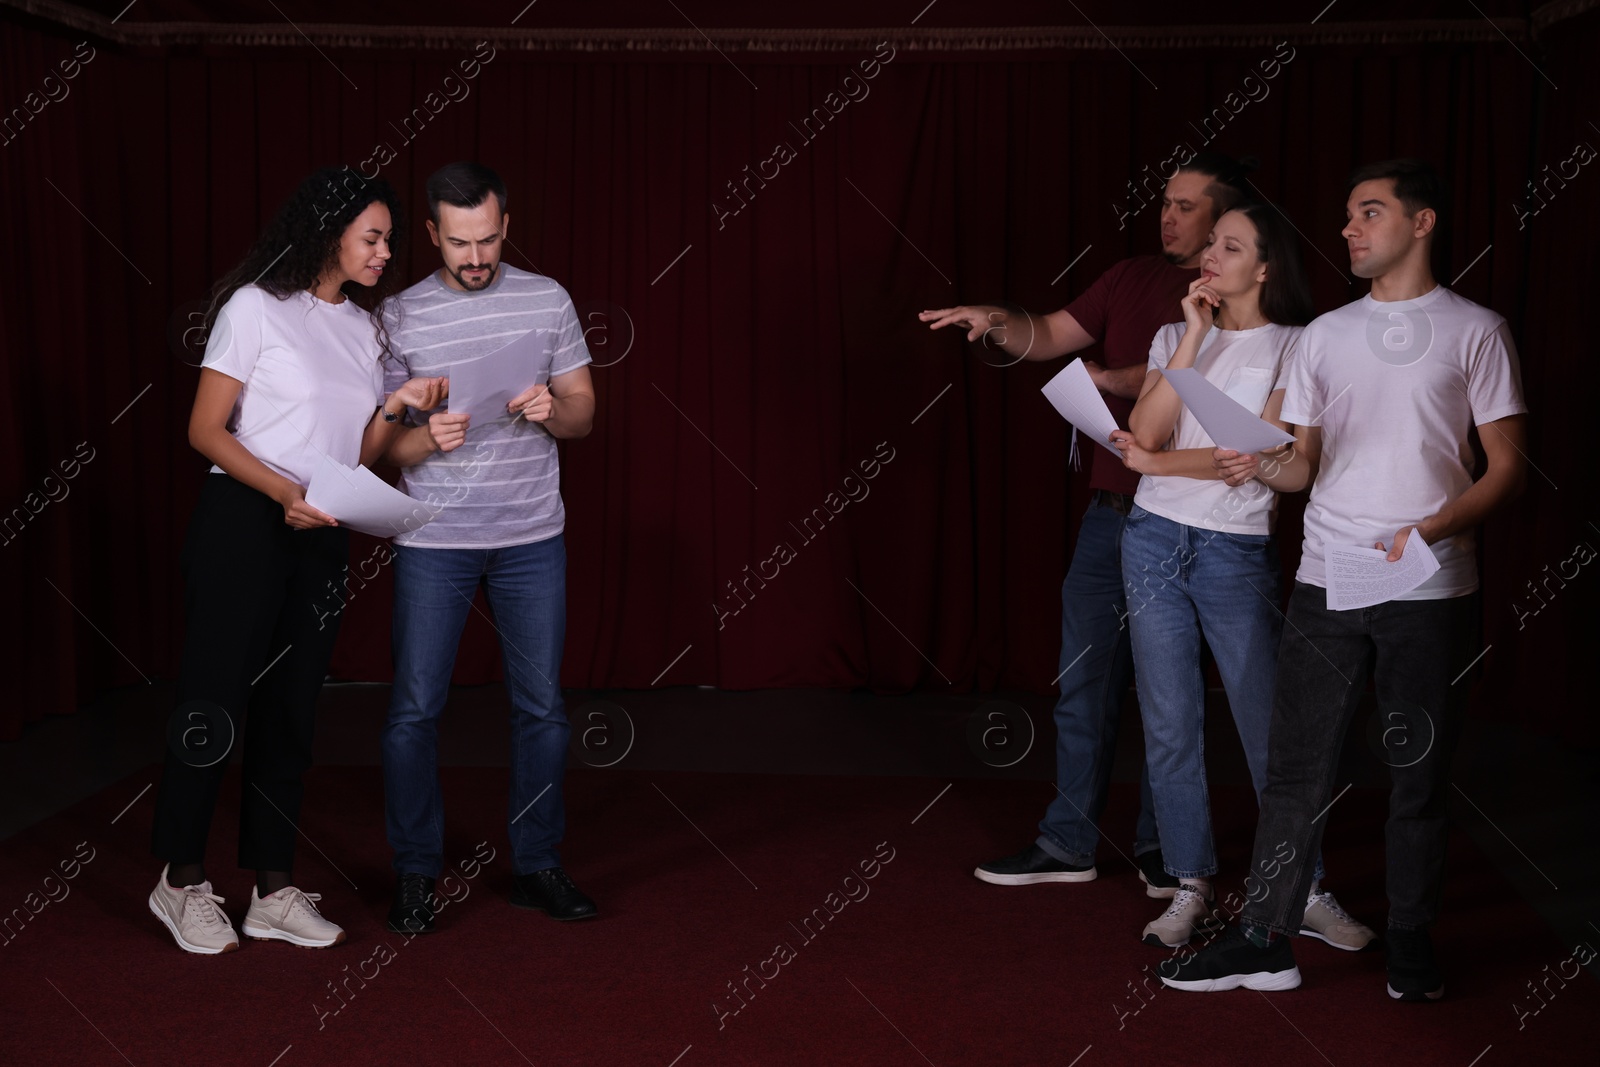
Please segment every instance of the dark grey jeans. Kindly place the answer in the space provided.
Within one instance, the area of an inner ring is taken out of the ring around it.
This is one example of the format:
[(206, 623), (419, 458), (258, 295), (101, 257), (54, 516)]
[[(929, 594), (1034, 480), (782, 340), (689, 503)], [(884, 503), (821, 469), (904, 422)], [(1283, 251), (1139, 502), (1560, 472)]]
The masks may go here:
[(1329, 611), (1324, 589), (1298, 582), (1292, 594), (1280, 648), (1267, 768), (1242, 921), (1286, 934), (1298, 934), (1334, 789), (1343, 740), (1370, 673), (1374, 679), (1385, 761), (1391, 769), (1390, 808), (1385, 830), (1389, 927), (1424, 928), (1437, 918), (1445, 858), (1450, 761), (1459, 736), (1471, 679), (1465, 672), (1481, 652), (1479, 594), (1443, 600), (1392, 601), (1364, 609)]

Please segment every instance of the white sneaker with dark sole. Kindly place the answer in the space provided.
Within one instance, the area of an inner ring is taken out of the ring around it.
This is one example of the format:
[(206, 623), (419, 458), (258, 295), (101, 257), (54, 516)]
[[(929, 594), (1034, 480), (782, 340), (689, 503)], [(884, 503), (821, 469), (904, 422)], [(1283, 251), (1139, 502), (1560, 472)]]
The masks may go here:
[(342, 928), (321, 916), (314, 902), (320, 899), (320, 894), (306, 893), (291, 885), (261, 898), (253, 887), (250, 906), (241, 928), (246, 935), (257, 940), (283, 940), (302, 947), (323, 948), (343, 943), (346, 935)]
[(157, 885), (148, 898), (149, 909), (170, 931), (180, 948), (195, 954), (222, 954), (239, 949), (239, 941), (226, 915), (219, 906), (225, 899), (212, 893), (212, 884), (208, 881), (180, 889), (170, 886), (167, 881), (169, 865), (164, 867)]

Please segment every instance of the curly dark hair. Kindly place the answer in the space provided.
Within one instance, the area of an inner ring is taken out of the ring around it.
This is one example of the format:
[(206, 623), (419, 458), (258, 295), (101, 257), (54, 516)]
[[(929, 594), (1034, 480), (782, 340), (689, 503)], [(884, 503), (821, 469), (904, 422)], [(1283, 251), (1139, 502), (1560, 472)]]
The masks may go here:
[[(274, 215), (243, 260), (214, 285), (202, 323), (208, 337), (222, 306), (242, 287), (254, 284), (281, 300), (314, 287), (328, 267), (337, 260), (341, 238), (346, 228), (373, 202), (387, 205), (392, 219), (391, 249), (400, 247), (404, 241), (403, 216), (398, 196), (388, 183), (380, 179), (367, 179), (347, 166), (321, 168), (303, 180)], [(392, 285), (387, 273), (372, 289), (355, 282), (345, 281), (340, 290), (370, 314), (383, 361), (391, 357), (390, 339), (383, 318), (383, 306)]]

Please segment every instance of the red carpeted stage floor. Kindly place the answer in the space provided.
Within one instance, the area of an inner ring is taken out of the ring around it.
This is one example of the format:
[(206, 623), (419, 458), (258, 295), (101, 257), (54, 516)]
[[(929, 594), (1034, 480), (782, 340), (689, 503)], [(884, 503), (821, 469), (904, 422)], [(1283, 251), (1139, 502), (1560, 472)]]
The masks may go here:
[[(144, 904), (158, 870), (146, 851), (154, 766), (0, 844), (0, 904), (9, 918), (0, 950), (0, 1060), (7, 1064), (541, 1064), (1080, 1064), (1395, 1064), (1461, 1067), (1555, 1062), (1590, 1055), (1597, 984), (1570, 964), (1574, 946), (1561, 945), (1462, 833), (1454, 841), (1444, 917), (1434, 933), (1447, 974), (1447, 999), (1433, 1006), (1400, 1005), (1385, 997), (1382, 953), (1347, 954), (1306, 939), (1296, 943), (1305, 985), (1291, 993), (1186, 994), (1161, 989), (1152, 975), (1164, 954), (1138, 942), (1141, 926), (1157, 913), (1125, 857), (1134, 797), (1131, 786), (1115, 786), (1096, 883), (1000, 889), (971, 878), (972, 865), (1026, 844), (1051, 787), (1037, 782), (573, 770), (568, 782), (567, 868), (601, 906), (598, 920), (564, 926), (507, 904), (504, 771), (466, 768), (445, 771), (452, 877), (438, 935), (409, 940), (382, 927), (391, 886), (376, 767), (322, 766), (310, 773), (298, 880), (350, 934), (346, 945), (318, 951), (246, 940), (237, 954), (203, 958), (178, 951)], [(1333, 809), (1327, 855), (1332, 887), (1357, 916), (1381, 924), (1381, 791), (1352, 789)], [(238, 781), (232, 778), (216, 817), (211, 873), (237, 925), (251, 882), (232, 866)], [(1217, 789), (1218, 827), (1253, 826), (1253, 801), (1246, 790)], [(1239, 833), (1221, 842), (1225, 871), (1243, 872), (1248, 844)]]

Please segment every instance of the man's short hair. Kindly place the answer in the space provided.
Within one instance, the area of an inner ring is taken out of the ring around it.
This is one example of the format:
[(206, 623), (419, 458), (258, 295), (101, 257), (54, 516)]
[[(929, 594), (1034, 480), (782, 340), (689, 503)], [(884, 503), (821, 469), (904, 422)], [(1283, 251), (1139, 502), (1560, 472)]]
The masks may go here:
[(508, 199), (505, 184), (498, 174), (488, 167), (476, 162), (464, 161), (450, 164), (440, 169), (427, 179), (426, 190), (430, 215), (436, 226), (439, 220), (439, 204), (443, 203), (462, 208), (472, 208), (482, 204), (491, 193), (496, 197), (499, 208), (495, 222), (508, 211)]
[(1212, 199), (1215, 219), (1233, 208), (1255, 199), (1247, 175), (1257, 169), (1258, 163), (1253, 157), (1237, 159), (1220, 152), (1206, 151), (1198, 154), (1178, 167), (1176, 173), (1198, 173), (1210, 179), (1204, 193)]
[(1449, 193), (1437, 171), (1426, 161), (1413, 158), (1401, 158), (1370, 163), (1355, 169), (1350, 176), (1347, 195), (1358, 185), (1368, 181), (1389, 179), (1393, 181), (1396, 196), (1401, 202), (1408, 216), (1412, 216), (1424, 208), (1433, 210), (1436, 217), (1435, 232), (1443, 222), (1449, 209)]

